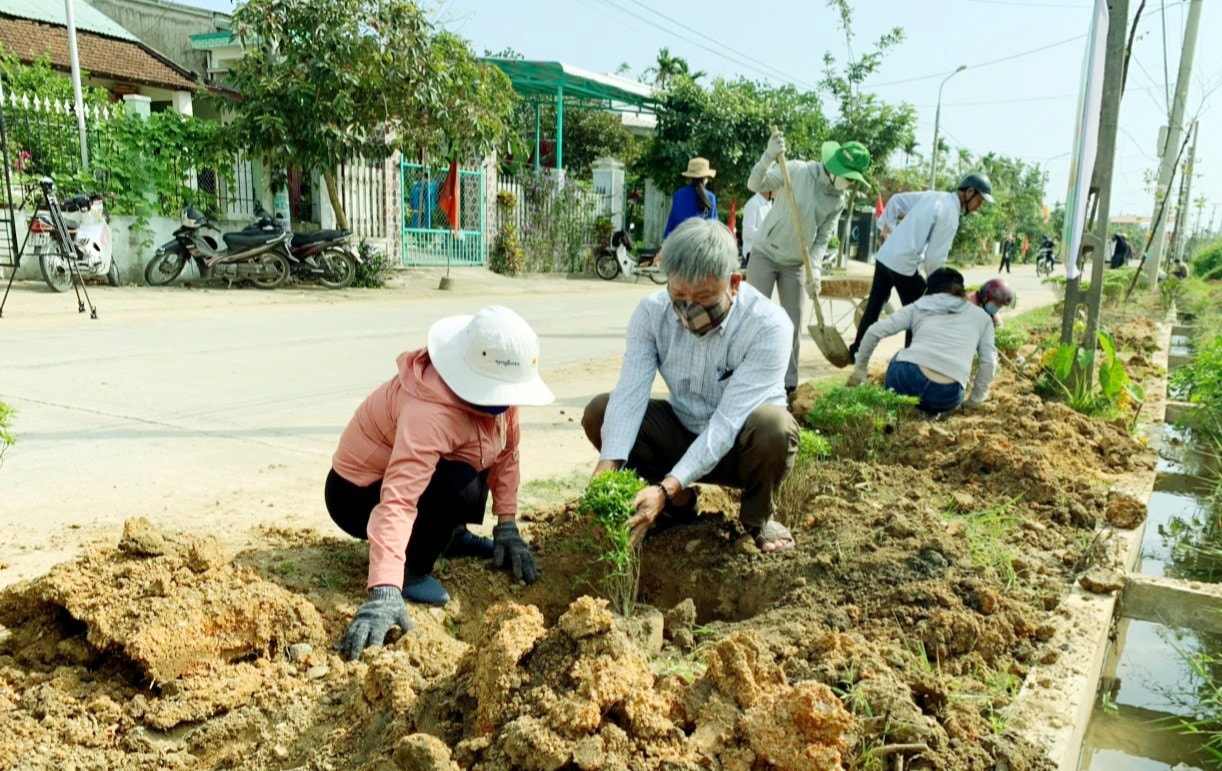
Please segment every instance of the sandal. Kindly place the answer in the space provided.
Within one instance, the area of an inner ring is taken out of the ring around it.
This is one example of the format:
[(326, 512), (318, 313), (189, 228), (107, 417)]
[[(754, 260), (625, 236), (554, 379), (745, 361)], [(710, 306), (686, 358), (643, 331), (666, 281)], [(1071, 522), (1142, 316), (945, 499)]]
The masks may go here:
[(466, 526), (456, 529), (452, 538), (443, 555), (448, 558), (454, 558), (471, 557), (483, 559), (492, 559), (494, 555), (494, 545), (492, 539), (480, 537), (469, 531)]
[[(796, 542), (790, 530), (785, 526), (775, 520), (770, 520), (762, 526), (755, 528), (746, 528), (748, 534), (752, 536), (757, 547), (763, 554), (776, 554), (792, 550), (795, 546)], [(770, 551), (765, 552), (764, 548), (766, 544), (787, 540), (787, 544)]]

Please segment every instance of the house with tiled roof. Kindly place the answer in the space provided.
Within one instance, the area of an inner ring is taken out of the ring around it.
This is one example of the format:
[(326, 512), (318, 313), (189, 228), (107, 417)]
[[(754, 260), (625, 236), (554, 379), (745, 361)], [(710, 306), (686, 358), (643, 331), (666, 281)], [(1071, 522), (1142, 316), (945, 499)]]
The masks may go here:
[[(192, 113), (192, 94), (203, 85), (196, 74), (159, 53), (122, 26), (82, 0), (73, 0), (79, 62), (87, 85), (105, 89), (118, 98), (131, 94), (138, 94), (148, 98), (152, 110), (172, 109), (184, 113)], [(62, 0), (0, 0), (0, 47), (27, 64), (45, 56), (54, 68), (66, 73), (70, 70), (65, 6)]]

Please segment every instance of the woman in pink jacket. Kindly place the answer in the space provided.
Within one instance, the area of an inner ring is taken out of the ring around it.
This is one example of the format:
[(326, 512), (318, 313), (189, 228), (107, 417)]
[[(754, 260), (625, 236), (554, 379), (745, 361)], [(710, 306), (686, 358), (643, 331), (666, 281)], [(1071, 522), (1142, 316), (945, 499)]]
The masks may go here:
[[(538, 375), (539, 338), (522, 318), (505, 307), (489, 306), (473, 316), (446, 317), (430, 327), (427, 348), (406, 352), (397, 357), (398, 373), (363, 401), (341, 437), (325, 487), (326, 504), (333, 519), (346, 533), (370, 541), (369, 596), (352, 621), (340, 647), (354, 660), (366, 646), (381, 645), (390, 627), (414, 628), (403, 600), (445, 605), (450, 596), (431, 573), (439, 555), (492, 557), (498, 566), (511, 569), (515, 578), (531, 584), (540, 573), (515, 524), (520, 473), (518, 405), (544, 405), (555, 399)], [(490, 490), (497, 522), (491, 543), (468, 532), (466, 524), (482, 522)]]

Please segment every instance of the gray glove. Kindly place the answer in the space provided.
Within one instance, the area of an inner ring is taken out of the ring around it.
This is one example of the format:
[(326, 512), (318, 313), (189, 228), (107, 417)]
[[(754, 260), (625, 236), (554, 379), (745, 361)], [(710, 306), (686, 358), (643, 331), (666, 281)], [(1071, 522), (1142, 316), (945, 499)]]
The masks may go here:
[(805, 284), (805, 289), (808, 296), (812, 300), (816, 299), (821, 292), (821, 272), (812, 272), (811, 278)]
[(399, 626), (405, 633), (413, 630), (415, 626), (409, 614), (399, 589), (393, 586), (375, 586), (369, 590), (368, 601), (360, 607), (349, 626), (339, 647), (349, 660), (358, 660), (366, 647), (382, 645), (388, 632), (392, 626)]
[(775, 132), (770, 138), (763, 156), (770, 162), (775, 161), (778, 156), (786, 151), (786, 144), (783, 132)]
[(515, 579), (530, 584), (537, 580), (540, 573), (530, 548), (522, 538), (515, 522), (510, 521), (493, 527), (494, 555), (494, 563), (497, 567), (510, 568)]

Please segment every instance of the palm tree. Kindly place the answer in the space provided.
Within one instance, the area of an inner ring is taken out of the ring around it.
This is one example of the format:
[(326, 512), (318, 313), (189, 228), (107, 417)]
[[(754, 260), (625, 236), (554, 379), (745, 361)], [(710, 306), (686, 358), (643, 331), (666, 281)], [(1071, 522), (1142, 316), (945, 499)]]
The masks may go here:
[(702, 71), (690, 72), (688, 63), (683, 57), (671, 55), (668, 47), (663, 47), (659, 51), (655, 65), (645, 69), (644, 75), (654, 74), (654, 86), (660, 89), (664, 89), (677, 77), (683, 77), (695, 81), (707, 74)]

